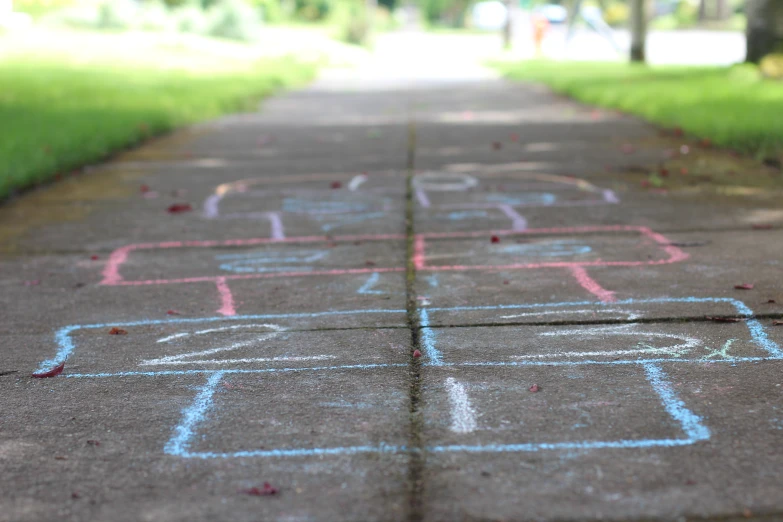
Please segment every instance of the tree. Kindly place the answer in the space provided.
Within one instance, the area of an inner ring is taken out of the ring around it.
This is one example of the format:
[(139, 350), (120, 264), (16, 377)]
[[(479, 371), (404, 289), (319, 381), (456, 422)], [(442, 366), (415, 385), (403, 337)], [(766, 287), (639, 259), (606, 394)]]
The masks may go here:
[(783, 52), (783, 0), (747, 0), (746, 5), (747, 24), (746, 33), (747, 48), (746, 61), (754, 63), (758, 63), (765, 55), (775, 52)]
[(645, 48), (647, 28), (647, 0), (630, 0), (631, 45), (630, 54), (630, 60), (633, 62), (645, 62), (646, 56)]

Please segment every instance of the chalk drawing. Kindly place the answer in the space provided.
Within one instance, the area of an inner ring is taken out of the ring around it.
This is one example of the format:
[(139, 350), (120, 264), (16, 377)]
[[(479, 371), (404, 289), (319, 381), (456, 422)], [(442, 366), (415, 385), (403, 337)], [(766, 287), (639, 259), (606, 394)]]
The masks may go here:
[(376, 272), (373, 272), (364, 284), (360, 288), (356, 293), (367, 295), (380, 295), (386, 293), (380, 290), (374, 290), (373, 288), (378, 282), (380, 278), (380, 274)]
[(591, 247), (574, 240), (557, 240), (540, 243), (535, 243), (504, 245), (497, 249), (504, 254), (508, 254), (533, 257), (560, 257), (577, 256), (587, 254), (592, 251)]
[(450, 430), (456, 433), (469, 433), (475, 431), (477, 427), (476, 413), (469, 399), (465, 385), (457, 381), (452, 377), (447, 377), (446, 383), (451, 409), (451, 421)]
[(238, 349), (261, 344), (275, 337), (285, 329), (279, 325), (263, 323), (264, 324), (253, 323), (201, 330), (191, 333), (185, 332), (172, 335), (158, 340), (157, 342), (169, 343), (174, 340), (203, 335), (222, 332), (232, 332), (242, 329), (267, 329), (272, 331), (254, 335), (251, 339), (231, 343), (226, 345), (199, 351), (193, 351), (176, 355), (171, 355), (142, 361), (139, 366), (156, 366), (197, 364), (226, 365), (238, 363), (299, 361), (328, 359), (334, 357), (326, 356), (255, 358), (211, 359), (206, 359), (205, 356), (234, 351)]
[[(417, 272), (462, 271), (497, 271), (527, 269), (554, 268), (564, 269), (586, 290), (603, 302), (613, 302), (615, 293), (605, 289), (587, 273), (587, 267), (632, 267), (661, 265), (679, 262), (688, 258), (688, 254), (672, 244), (666, 237), (645, 227), (629, 226), (595, 226), (563, 228), (436, 233), (414, 234), (414, 250), (413, 261)], [(492, 265), (432, 265), (427, 262), (427, 243), (433, 239), (475, 239), (486, 242), (491, 235), (509, 239), (522, 238), (539, 235), (577, 235), (597, 232), (610, 233), (631, 233), (638, 234), (640, 242), (646, 242), (655, 247), (663, 254), (660, 258), (641, 261), (617, 261), (589, 260), (521, 262)], [(230, 290), (225, 282), (236, 279), (297, 277), (323, 275), (347, 275), (392, 272), (404, 272), (406, 268), (401, 261), (395, 266), (370, 268), (364, 267), (320, 269), (294, 267), (290, 270), (254, 270), (248, 273), (237, 273), (191, 277), (127, 280), (120, 274), (120, 269), (132, 253), (146, 250), (186, 248), (243, 247), (272, 244), (281, 245), (311, 245), (319, 243), (332, 244), (378, 241), (403, 241), (407, 237), (402, 234), (369, 234), (364, 235), (288, 237), (280, 240), (266, 238), (236, 239), (216, 241), (180, 241), (134, 244), (118, 248), (109, 256), (104, 267), (102, 285), (117, 286), (134, 286), (212, 282), (216, 284), (221, 295), (221, 313), (233, 310), (233, 299), (229, 304)]]
[[(638, 340), (633, 348), (609, 350), (567, 351), (557, 351), (549, 353), (510, 356), (514, 359), (549, 359), (553, 358), (606, 357), (656, 355), (667, 355), (673, 357), (680, 357), (687, 354), (693, 349), (702, 345), (700, 340), (692, 337), (658, 332), (639, 331), (636, 323), (616, 326), (594, 326), (553, 330), (537, 334), (541, 337), (566, 337), (570, 339), (582, 339), (614, 337), (632, 337)], [(682, 341), (678, 344), (672, 344), (660, 347), (652, 346), (642, 343), (641, 339), (658, 339)]]
[(312, 263), (327, 258), (330, 252), (324, 250), (305, 250), (303, 251), (259, 251), (247, 253), (216, 255), (215, 259), (221, 261), (230, 261), (219, 265), (221, 270), (239, 273), (262, 273), (277, 272), (304, 271), (314, 270), (315, 266), (307, 266), (306, 263)]
[(348, 187), (350, 191), (356, 191), (361, 185), (367, 181), (368, 177), (366, 174), (361, 174), (353, 177), (349, 183)]
[(480, 218), (484, 218), (488, 217), (488, 212), (483, 210), (475, 210), (473, 211), (468, 211), (452, 212), (446, 215), (448, 219), (453, 221), (470, 219), (478, 217)]

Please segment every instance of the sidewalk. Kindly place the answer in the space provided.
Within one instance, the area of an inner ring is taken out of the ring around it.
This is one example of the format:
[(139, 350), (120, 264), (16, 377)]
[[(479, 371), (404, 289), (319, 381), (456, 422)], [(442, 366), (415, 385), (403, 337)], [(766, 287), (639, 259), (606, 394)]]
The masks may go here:
[[(538, 87), (505, 83), (478, 66), (458, 66), (470, 51), (448, 36), (449, 61), (425, 40), (396, 41), (389, 37), (372, 69), (331, 71), (310, 88), (268, 100), (258, 113), (229, 117), (161, 139), (77, 178), (38, 190), (0, 210), (0, 465), (0, 520), (458, 521), (463, 520), (773, 520), (783, 516), (783, 412), (781, 406), (783, 319), (783, 217), (776, 192), (738, 198), (701, 191), (664, 192), (640, 187), (633, 166), (654, 164), (679, 143), (638, 120), (574, 104)], [(56, 378), (30, 379), (64, 364)]]

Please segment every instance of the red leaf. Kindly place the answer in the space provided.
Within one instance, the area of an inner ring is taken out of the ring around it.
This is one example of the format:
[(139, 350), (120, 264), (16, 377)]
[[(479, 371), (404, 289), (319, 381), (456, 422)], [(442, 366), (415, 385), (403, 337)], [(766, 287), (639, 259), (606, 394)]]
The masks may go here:
[(536, 393), (540, 391), (540, 389), (539, 385), (535, 384), (534, 384), (528, 388), (529, 391), (533, 393)]
[(720, 322), (731, 323), (739, 322), (743, 319), (731, 317), (725, 317), (707, 316), (706, 319), (716, 322)]
[(173, 214), (175, 213), (179, 213), (191, 211), (192, 209), (191, 205), (187, 203), (180, 203), (170, 205), (167, 209), (168, 212)]
[(98, 260), (99, 258), (99, 256), (97, 255), (93, 255), (89, 258), (92, 260)]
[(641, 183), (642, 188), (649, 188), (651, 185), (649, 180), (642, 180)]
[(167, 315), (181, 315), (180, 313), (174, 310), (169, 310), (165, 313), (167, 313)]
[(41, 281), (39, 280), (30, 280), (28, 281), (24, 281), (24, 286), (36, 286), (40, 285)]
[(86, 441), (87, 444), (93, 446), (99, 446), (101, 445), (100, 441), (92, 439)]
[(151, 190), (149, 186), (145, 184), (144, 184), (140, 186), (140, 191), (143, 195)]
[(46, 372), (40, 373), (34, 373), (30, 376), (33, 378), (49, 378), (54, 377), (62, 373), (64, 369), (64, 362), (54, 368)]
[(108, 333), (111, 335), (126, 335), (128, 332), (126, 330), (115, 327), (112, 327)]
[(753, 223), (752, 228), (756, 230), (768, 230), (773, 228), (773, 224), (754, 224)]
[(514, 133), (512, 133), (510, 137), (512, 142), (517, 142), (519, 141), (519, 137), (518, 134)]
[(783, 321), (779, 320), (773, 320), (772, 324), (776, 326), (781, 325), (783, 325)]
[(509, 284), (511, 283), (507, 280), (505, 280), (504, 279), (503, 284)]
[(339, 189), (342, 187), (342, 183), (338, 181), (334, 181), (330, 185), (332, 189)]
[(629, 144), (624, 144), (621, 148), (624, 154), (631, 154), (633, 153), (635, 149), (634, 149), (633, 145)]
[(684, 132), (682, 128), (680, 127), (675, 127), (673, 130), (674, 135), (677, 137), (682, 137), (684, 134)]
[(689, 171), (687, 168), (684, 167), (680, 169), (681, 176), (682, 175), (688, 175)]
[(82, 496), (79, 493), (74, 491), (73, 493), (72, 491), (71, 498), (74, 499), (78, 499)]
[(669, 172), (668, 169), (664, 168), (661, 168), (659, 172), (660, 176), (663, 177), (667, 177), (669, 176)]
[(498, 243), (500, 242), (500, 238), (498, 236), (494, 235), (492, 235), (491, 238), (491, 243)]
[(239, 490), (239, 493), (245, 494), (253, 496), (269, 496), (278, 494), (279, 490), (271, 485), (267, 482), (265, 482), (261, 488), (255, 487), (244, 489)]
[(422, 354), (417, 348), (415, 351), (414, 349), (413, 356), (414, 358), (418, 358), (422, 356)]
[(748, 290), (749, 290), (754, 288), (754, 284), (749, 283), (745, 283), (743, 284), (739, 284), (734, 286), (735, 289)]
[(374, 261), (368, 260), (364, 263), (368, 266), (374, 266), (376, 263)]

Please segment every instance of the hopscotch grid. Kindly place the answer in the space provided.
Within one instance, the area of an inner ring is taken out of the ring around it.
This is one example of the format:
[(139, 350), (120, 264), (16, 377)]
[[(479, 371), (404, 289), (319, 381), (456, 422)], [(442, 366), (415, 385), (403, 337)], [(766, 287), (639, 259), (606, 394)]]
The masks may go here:
[[(430, 307), (420, 309), (420, 324), (425, 352), (428, 360), (423, 364), (440, 365), (442, 356), (435, 346), (435, 333), (432, 328), (441, 328), (430, 324), (429, 313), (436, 312), (490, 311), (505, 310), (517, 310), (583, 306), (602, 307), (612, 307), (616, 306), (673, 303), (724, 303), (733, 305), (740, 316), (753, 317), (753, 312), (744, 303), (732, 298), (705, 298), (688, 297), (678, 298), (629, 299), (606, 303), (583, 301), (556, 303), (444, 307)], [(301, 313), (220, 316), (205, 318), (183, 318), (135, 321), (120, 323), (104, 323), (81, 325), (71, 325), (60, 328), (54, 336), (58, 348), (54, 358), (41, 361), (35, 373), (45, 372), (65, 361), (75, 348), (71, 334), (78, 330), (104, 328), (207, 323), (229, 321), (312, 318), (345, 315), (376, 314), (394, 314), (403, 315), (407, 312), (403, 309), (389, 309), (385, 310), (372, 309), (368, 310), (356, 310)], [(763, 325), (756, 319), (748, 318), (744, 322), (754, 342), (769, 353), (770, 357), (735, 358), (731, 361), (753, 361), (783, 358), (783, 350), (769, 338)], [(590, 364), (619, 364), (623, 361), (591, 361)], [(533, 361), (516, 363), (501, 363), (516, 365), (532, 364)], [(688, 359), (670, 361), (673, 362), (694, 362)], [(567, 363), (585, 364), (589, 361), (575, 361)], [(504, 325), (486, 325), (485, 327), (500, 326)]]
[[(435, 452), (515, 452), (572, 449), (606, 449), (685, 446), (709, 439), (711, 433), (701, 422), (701, 418), (689, 410), (677, 396), (660, 366), (662, 364), (703, 362), (691, 360), (654, 359), (606, 361), (589, 360), (573, 361), (536, 361), (444, 363), (436, 345), (436, 337), (428, 313), (485, 310), (518, 310), (576, 306), (613, 307), (627, 305), (670, 303), (696, 303), (703, 302), (732, 304), (739, 315), (752, 316), (753, 311), (740, 301), (730, 298), (688, 298), (629, 299), (610, 303), (600, 303), (585, 301), (565, 303), (424, 308), (420, 310), (421, 327), (426, 359), (424, 365), (445, 367), (506, 366), (512, 367), (535, 366), (620, 365), (634, 364), (642, 367), (648, 380), (656, 392), (666, 411), (681, 426), (686, 438), (522, 444), (450, 445), (434, 445), (424, 450)], [(348, 455), (364, 453), (394, 453), (412, 451), (403, 446), (382, 445), (376, 446), (356, 446), (329, 448), (301, 448), (220, 453), (210, 452), (191, 452), (188, 447), (199, 423), (204, 420), (212, 404), (212, 396), (222, 376), (237, 374), (343, 370), (403, 368), (409, 365), (384, 363), (293, 368), (168, 370), (148, 372), (123, 372), (88, 374), (63, 374), (67, 378), (89, 378), (145, 376), (208, 375), (207, 383), (197, 394), (190, 406), (183, 410), (181, 420), (164, 449), (166, 453), (187, 458), (284, 457), (323, 455)], [(60, 348), (55, 359), (41, 363), (43, 368), (72, 353), (74, 346), (70, 334), (76, 330), (114, 326), (137, 326), (208, 323), (212, 322), (286, 318), (294, 318), (371, 313), (404, 313), (404, 310), (355, 310), (327, 312), (200, 318), (189, 318), (66, 326), (55, 334)], [(756, 362), (782, 359), (779, 347), (768, 338), (764, 326), (753, 318), (745, 322), (753, 342), (770, 352), (771, 357), (744, 357), (710, 360), (709, 364), (720, 363)]]
[[(701, 417), (691, 412), (679, 398), (659, 365), (648, 361), (640, 364), (644, 369), (646, 377), (670, 417), (678, 423), (686, 437), (661, 439), (626, 439), (615, 441), (579, 441), (555, 443), (494, 444), (480, 445), (438, 445), (427, 447), (425, 451), (440, 452), (466, 452), (470, 453), (485, 452), (534, 452), (542, 450), (581, 449), (619, 449), (686, 446), (710, 439), (710, 430), (701, 423)], [(206, 414), (213, 404), (212, 399), (220, 379), (231, 371), (217, 371), (212, 374), (205, 385), (200, 389), (191, 405), (182, 410), (182, 421), (174, 428), (174, 434), (164, 447), (164, 451), (168, 454), (185, 458), (196, 458), (279, 457), (342, 455), (350, 455), (364, 453), (396, 453), (408, 451), (406, 447), (381, 444), (377, 446), (352, 446), (325, 448), (301, 448), (224, 452), (192, 452), (188, 450), (198, 424), (206, 420)], [(464, 401), (465, 418), (458, 421), (455, 431), (466, 433), (475, 430), (475, 419), (469, 418), (472, 413), (467, 397), (460, 397), (451, 400)], [(446, 385), (453, 386), (459, 385), (451, 378)], [(464, 395), (464, 389), (457, 391), (456, 395)]]

